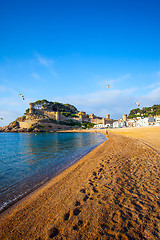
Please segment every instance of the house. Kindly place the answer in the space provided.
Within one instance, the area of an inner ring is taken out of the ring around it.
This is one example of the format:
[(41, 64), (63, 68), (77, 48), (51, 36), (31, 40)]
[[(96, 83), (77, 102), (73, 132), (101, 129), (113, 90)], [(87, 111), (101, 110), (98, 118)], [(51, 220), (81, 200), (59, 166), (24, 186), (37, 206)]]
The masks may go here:
[(156, 125), (160, 126), (160, 115), (155, 117), (156, 123)]
[(113, 124), (108, 124), (110, 123), (106, 124), (100, 124), (94, 125), (94, 128), (100, 128), (98, 129), (105, 128), (112, 128), (113, 126)]
[(146, 118), (142, 118), (137, 120), (136, 125), (138, 127), (145, 127), (152, 126), (156, 124), (156, 121), (154, 117), (150, 117)]
[(127, 120), (127, 124), (126, 122), (127, 127), (136, 127), (136, 120), (134, 119), (131, 119)]
[(116, 121), (113, 123), (113, 128), (120, 128), (128, 126), (126, 125), (126, 121), (120, 120)]

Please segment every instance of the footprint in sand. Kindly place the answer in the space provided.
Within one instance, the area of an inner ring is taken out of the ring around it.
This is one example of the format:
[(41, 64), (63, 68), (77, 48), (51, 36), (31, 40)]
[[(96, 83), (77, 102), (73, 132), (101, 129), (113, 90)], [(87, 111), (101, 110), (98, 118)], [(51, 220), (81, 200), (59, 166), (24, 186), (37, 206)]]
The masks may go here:
[(73, 211), (73, 213), (76, 217), (77, 216), (80, 214), (81, 210), (79, 208), (75, 208)]
[(86, 193), (85, 189), (81, 189), (80, 192), (85, 193)]
[(103, 170), (103, 168), (101, 168), (97, 171), (100, 172), (104, 171)]
[(64, 215), (64, 219), (65, 221), (69, 219), (70, 213), (70, 211)]
[(80, 204), (80, 202), (76, 200), (75, 206), (79, 206)]
[(96, 193), (98, 193), (98, 190), (94, 187), (91, 189)]
[(59, 234), (59, 230), (55, 227), (53, 227), (52, 229), (51, 227), (49, 234), (49, 238), (52, 238), (58, 235)]
[(88, 183), (92, 186), (93, 186), (95, 185), (91, 182)]
[(83, 201), (87, 201), (89, 197), (88, 195), (89, 195), (91, 194), (88, 194), (87, 196), (86, 194), (84, 198), (83, 197)]
[(74, 230), (78, 231), (78, 227), (79, 226), (75, 225), (73, 226), (73, 230)]

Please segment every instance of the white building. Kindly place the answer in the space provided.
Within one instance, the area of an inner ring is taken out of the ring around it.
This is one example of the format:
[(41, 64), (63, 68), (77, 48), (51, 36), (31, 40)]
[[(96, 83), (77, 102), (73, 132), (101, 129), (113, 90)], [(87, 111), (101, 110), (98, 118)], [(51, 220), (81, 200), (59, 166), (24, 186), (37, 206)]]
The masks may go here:
[(146, 127), (156, 125), (156, 121), (154, 117), (149, 117), (147, 118), (142, 118), (137, 120), (136, 125), (138, 127)]
[(106, 125), (102, 124), (101, 124), (94, 125), (94, 128), (100, 128), (98, 129), (105, 128), (112, 128), (114, 126), (111, 124), (104, 124)]
[(156, 126), (157, 124), (159, 127), (160, 123), (160, 115), (155, 117), (156, 122)]
[(136, 120), (134, 119), (129, 119), (131, 120), (127, 120), (127, 127), (136, 127)]
[(115, 121), (113, 124), (113, 128), (119, 128), (126, 127), (126, 122), (121, 120), (122, 121)]

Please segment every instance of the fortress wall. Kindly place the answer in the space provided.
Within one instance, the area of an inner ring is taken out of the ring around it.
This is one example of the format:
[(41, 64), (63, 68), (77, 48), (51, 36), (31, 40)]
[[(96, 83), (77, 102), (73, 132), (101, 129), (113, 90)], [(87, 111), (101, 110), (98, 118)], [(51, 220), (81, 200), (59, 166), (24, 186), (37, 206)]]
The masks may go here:
[(26, 128), (26, 129), (30, 128), (32, 124), (36, 123), (38, 121), (31, 121), (27, 122), (19, 122), (19, 127), (22, 128)]
[(81, 120), (82, 122), (81, 117), (77, 118), (65, 117), (65, 116), (60, 114), (60, 113), (55, 112), (57, 111), (48, 111), (44, 109), (35, 109), (35, 113), (36, 112), (40, 114), (45, 115), (53, 119), (53, 120), (64, 121), (69, 121), (71, 120), (81, 122)]
[(54, 112), (44, 111), (44, 114), (55, 120), (56, 120), (56, 112)]
[(91, 123), (98, 124), (102, 124), (103, 123), (102, 119), (94, 118), (96, 119), (90, 119)]
[(73, 120), (79, 122), (81, 122), (81, 118), (70, 118)]
[(68, 118), (60, 114), (60, 117), (59, 115), (60, 119), (58, 120), (63, 121), (67, 121)]

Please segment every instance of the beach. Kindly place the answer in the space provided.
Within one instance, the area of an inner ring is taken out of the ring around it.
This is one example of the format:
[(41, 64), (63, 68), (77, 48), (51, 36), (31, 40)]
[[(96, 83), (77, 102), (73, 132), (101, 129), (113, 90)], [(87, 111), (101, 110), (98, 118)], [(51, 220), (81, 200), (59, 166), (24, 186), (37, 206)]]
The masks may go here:
[(109, 130), (107, 135), (108, 139), (97, 147), (76, 163), (16, 204), (0, 215), (0, 222), (1, 228), (0, 235), (0, 239), (18, 239), (32, 239), (36, 240), (57, 239), (121, 239), (123, 240), (152, 239), (158, 240), (160, 237), (160, 194), (159, 185), (160, 169), (160, 143), (159, 139), (160, 133), (160, 127), (152, 127), (152, 128)]

